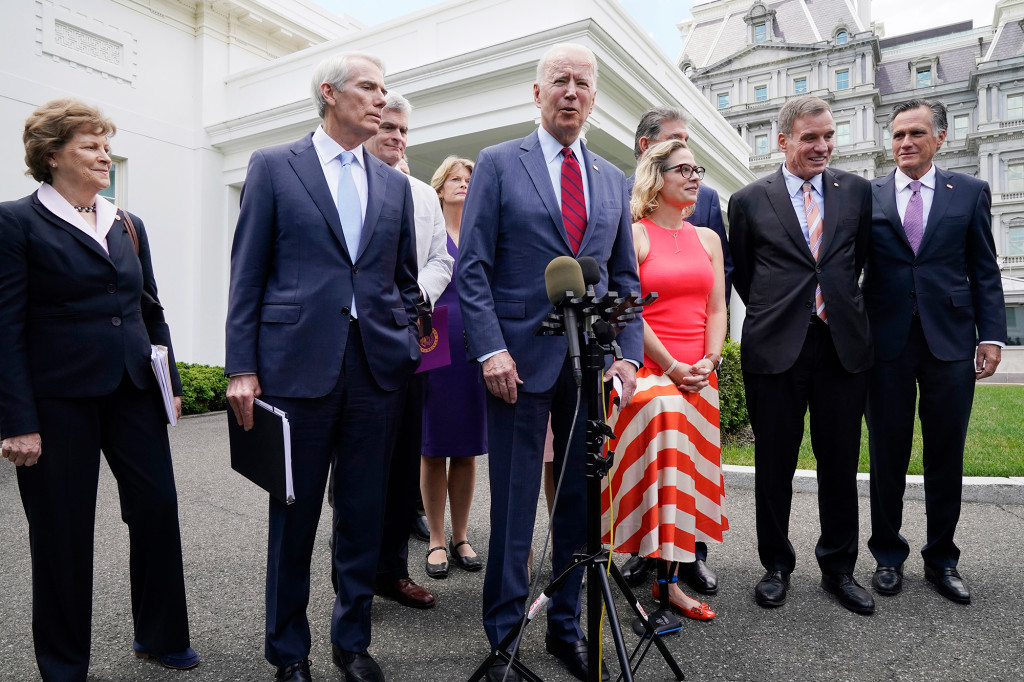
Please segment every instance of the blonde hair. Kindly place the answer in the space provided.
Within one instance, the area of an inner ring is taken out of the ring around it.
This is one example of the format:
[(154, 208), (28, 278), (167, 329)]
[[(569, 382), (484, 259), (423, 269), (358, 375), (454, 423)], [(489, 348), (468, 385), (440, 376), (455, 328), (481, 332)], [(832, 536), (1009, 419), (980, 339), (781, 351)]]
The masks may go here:
[(459, 167), (464, 167), (472, 174), (475, 163), (469, 159), (452, 155), (445, 158), (434, 173), (429, 183), (438, 195), (439, 200), (443, 206), (444, 202), (441, 196), (444, 184), (450, 175)]
[(25, 162), (28, 168), (26, 174), (31, 175), (36, 181), (52, 183), (52, 174), (48, 159), (63, 148), (65, 144), (79, 132), (100, 134), (109, 137), (116, 133), (116, 128), (112, 120), (102, 114), (99, 109), (78, 100), (66, 98), (49, 101), (34, 111), (25, 122), (23, 137), (25, 149)]
[(679, 149), (688, 149), (686, 143), (677, 139), (673, 139), (650, 146), (640, 158), (635, 177), (633, 189), (630, 201), (630, 210), (634, 221), (638, 221), (647, 216), (658, 208), (657, 196), (664, 184), (663, 174), (666, 167), (668, 158)]

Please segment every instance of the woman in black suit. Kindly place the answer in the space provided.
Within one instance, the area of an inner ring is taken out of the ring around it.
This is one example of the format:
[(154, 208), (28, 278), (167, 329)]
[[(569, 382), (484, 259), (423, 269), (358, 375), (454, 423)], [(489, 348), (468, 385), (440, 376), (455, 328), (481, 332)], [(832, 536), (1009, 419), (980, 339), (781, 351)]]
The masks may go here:
[[(200, 660), (190, 647), (175, 485), (166, 428), (167, 417), (150, 362), (151, 343), (172, 347), (157, 295), (145, 228), (138, 218), (131, 215), (138, 241), (133, 243), (128, 215), (97, 194), (111, 183), (108, 138), (117, 129), (96, 108), (64, 98), (43, 105), (27, 119), (23, 137), (29, 174), (42, 183), (37, 191), (17, 201), (0, 203), (0, 327), (6, 340), (0, 359), (0, 433), (3, 457), (14, 463), (29, 528), (33, 584), (33, 629), (36, 657), (43, 680), (86, 680), (90, 651), (94, 522), (101, 449), (118, 484), (123, 519), (129, 527), (131, 593), (136, 655), (175, 668), (193, 668)], [(175, 409), (180, 412), (180, 382), (172, 359), (170, 363)]]

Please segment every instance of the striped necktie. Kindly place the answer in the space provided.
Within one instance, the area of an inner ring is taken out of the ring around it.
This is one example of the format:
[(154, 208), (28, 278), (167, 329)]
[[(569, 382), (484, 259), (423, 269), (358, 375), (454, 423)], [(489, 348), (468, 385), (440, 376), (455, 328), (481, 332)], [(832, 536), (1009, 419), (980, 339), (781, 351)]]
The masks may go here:
[(578, 162), (570, 148), (566, 147), (562, 149), (563, 159), (561, 170), (561, 204), (564, 226), (574, 255), (579, 252), (587, 226), (587, 217), (581, 170)]
[[(819, 256), (819, 251), (823, 229), (823, 221), (818, 207), (811, 194), (812, 186), (810, 182), (803, 182), (803, 200), (810, 241), (810, 250), (816, 262)], [(815, 314), (823, 321), (827, 322), (827, 316), (820, 281), (816, 284), (815, 295)]]

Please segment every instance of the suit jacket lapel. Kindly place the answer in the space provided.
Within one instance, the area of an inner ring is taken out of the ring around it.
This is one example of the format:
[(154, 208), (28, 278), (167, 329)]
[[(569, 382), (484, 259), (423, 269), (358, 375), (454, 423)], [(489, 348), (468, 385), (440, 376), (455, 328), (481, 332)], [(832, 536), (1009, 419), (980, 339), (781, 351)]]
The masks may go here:
[[(291, 150), (295, 155), (289, 161), (300, 182), (304, 187), (330, 227), (342, 249), (348, 253), (337, 207), (327, 184), (323, 169), (315, 148), (312, 143), (312, 133), (295, 144)], [(350, 253), (350, 259), (354, 261)]]
[(366, 169), (368, 190), (367, 206), (360, 236), (360, 241), (356, 257), (352, 261), (357, 261), (367, 247), (384, 203), (387, 183), (387, 175), (385, 164), (374, 157), (364, 148), (364, 161)]
[(935, 187), (931, 207), (921, 243), (918, 250), (918, 254), (922, 253), (930, 241), (933, 234), (939, 229), (939, 225), (946, 215), (955, 187), (954, 178), (936, 166)]
[(578, 253), (582, 255), (586, 247), (595, 231), (592, 227), (599, 224), (602, 219), (602, 198), (605, 191), (603, 174), (601, 173), (600, 166), (585, 145), (581, 144), (583, 155), (583, 162), (586, 167), (590, 200), (590, 207), (586, 230)]
[(555, 196), (550, 177), (536, 131), (522, 140), (521, 148), (524, 152), (520, 157), (523, 164), (551, 218), (557, 230), (567, 247), (569, 247), (569, 240), (564, 226), (559, 199)]
[(838, 221), (841, 186), (839, 180), (831, 170), (826, 168), (822, 175), (822, 186), (824, 211), (822, 240), (819, 246), (819, 254), (818, 261), (822, 260), (827, 253), (830, 245), (834, 238), (837, 227)]
[(808, 246), (795, 211), (781, 168), (777, 172), (766, 178), (767, 186), (766, 193), (782, 227), (792, 240), (800, 252), (805, 254), (813, 262), (813, 257)]
[[(55, 226), (67, 232), (88, 249), (108, 262), (112, 262), (107, 252), (106, 253), (96, 240), (91, 238), (78, 228), (55, 215), (40, 202), (38, 197), (33, 196), (33, 206), (39, 215)], [(110, 230), (111, 234), (118, 227), (115, 221), (115, 225)], [(108, 249), (110, 244), (110, 235), (108, 232)]]
[(883, 213), (890, 226), (906, 246), (908, 250), (912, 251), (900, 218), (895, 197), (895, 172), (893, 171), (887, 177), (873, 180), (873, 200)]

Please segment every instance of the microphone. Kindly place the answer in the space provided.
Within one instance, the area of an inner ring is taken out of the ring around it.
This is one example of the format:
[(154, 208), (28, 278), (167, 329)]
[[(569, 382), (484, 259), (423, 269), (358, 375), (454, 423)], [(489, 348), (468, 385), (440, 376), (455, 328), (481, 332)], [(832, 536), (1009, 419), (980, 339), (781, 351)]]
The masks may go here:
[(577, 387), (582, 386), (582, 375), (578, 329), (578, 323), (576, 311), (569, 299), (582, 296), (587, 289), (580, 264), (570, 256), (559, 256), (552, 260), (545, 269), (545, 282), (548, 299), (556, 307), (560, 306), (564, 321), (564, 328), (573, 368), (573, 376)]
[(600, 268), (597, 262), (593, 257), (588, 256), (584, 256), (577, 259), (581, 269), (584, 283), (587, 287), (587, 293), (590, 295), (595, 295), (593, 286), (600, 282)]

